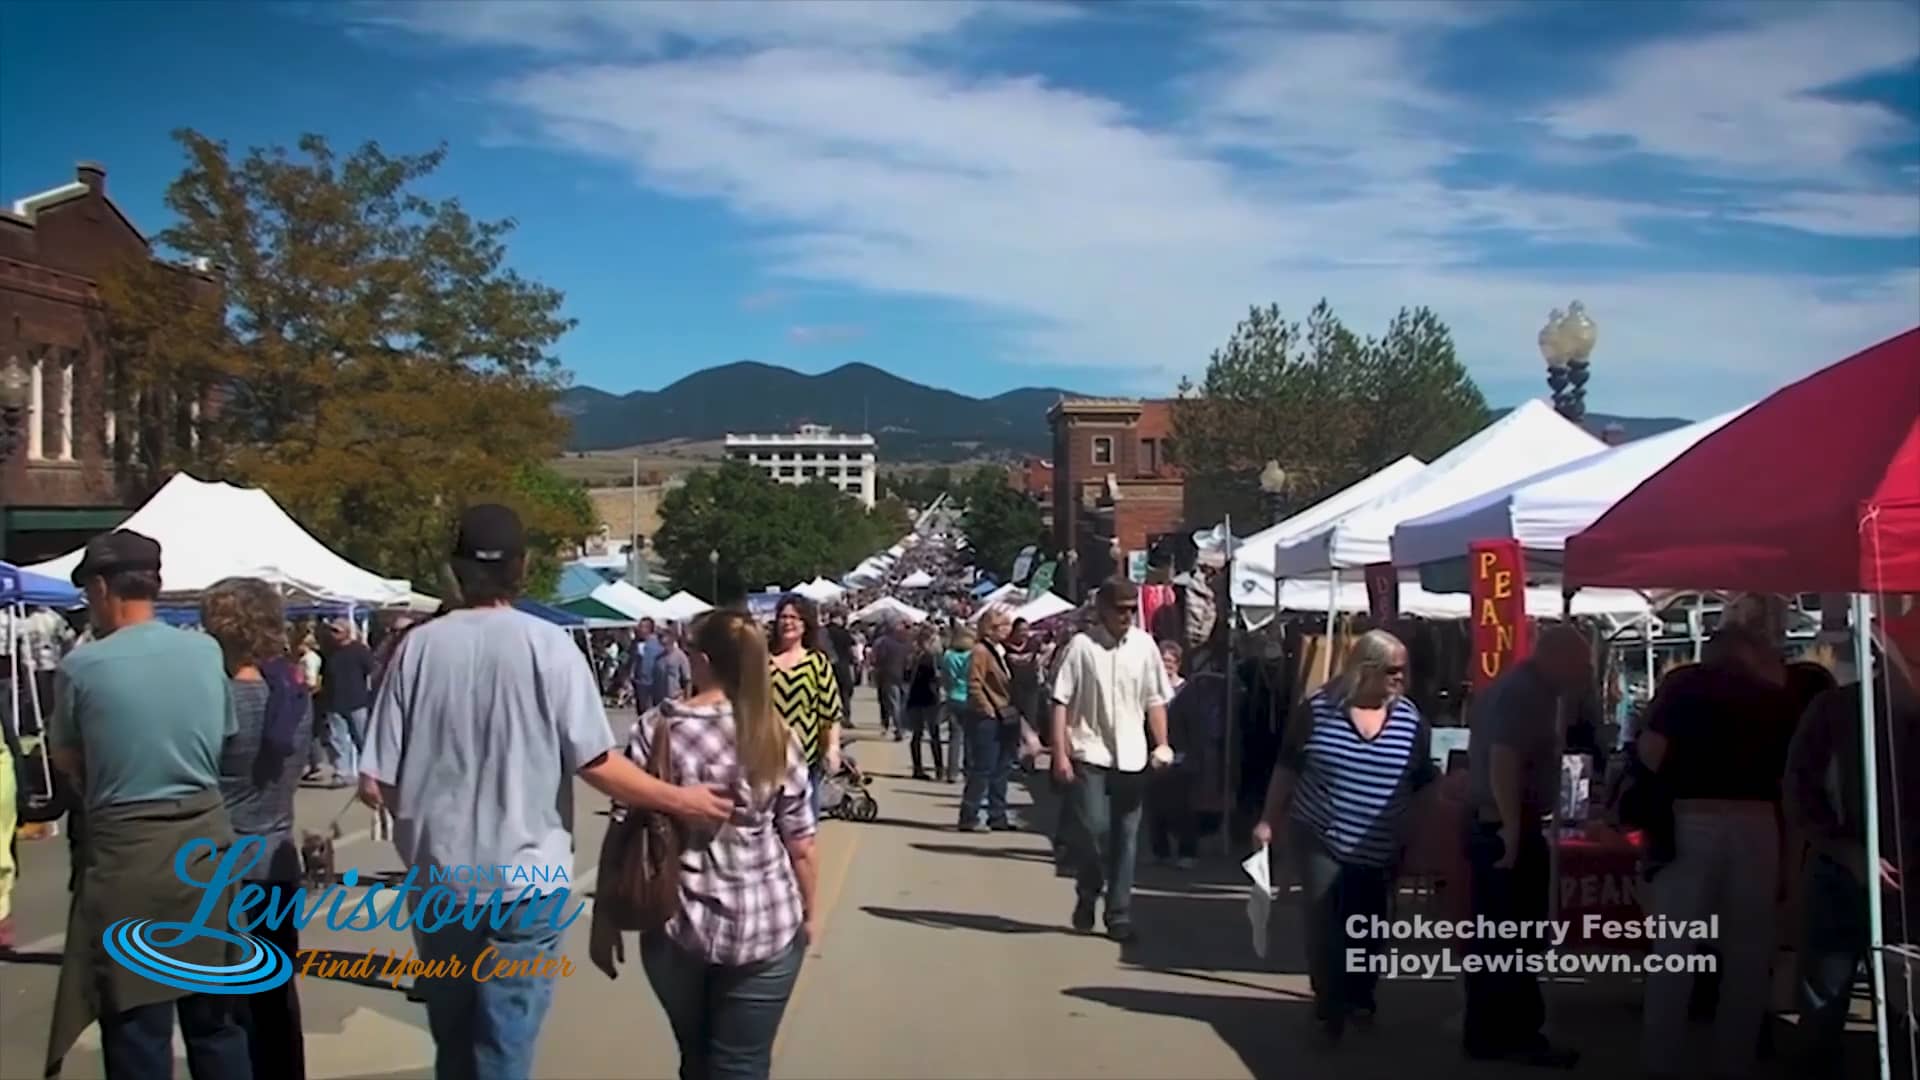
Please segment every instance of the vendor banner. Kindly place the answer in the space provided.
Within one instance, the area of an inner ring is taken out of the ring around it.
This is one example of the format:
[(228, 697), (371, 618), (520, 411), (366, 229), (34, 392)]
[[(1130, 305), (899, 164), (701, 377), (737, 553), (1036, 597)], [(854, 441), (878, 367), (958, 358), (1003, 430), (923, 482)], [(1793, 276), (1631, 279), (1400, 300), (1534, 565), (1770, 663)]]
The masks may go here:
[(1517, 539), (1477, 541), (1469, 545), (1472, 629), (1471, 686), (1477, 692), (1490, 684), (1512, 664), (1530, 653), (1530, 628), (1526, 617), (1523, 550)]
[(1368, 564), (1364, 569), (1364, 576), (1369, 602), (1370, 614), (1376, 625), (1385, 625), (1397, 620), (1399, 613), (1399, 578), (1393, 562)]

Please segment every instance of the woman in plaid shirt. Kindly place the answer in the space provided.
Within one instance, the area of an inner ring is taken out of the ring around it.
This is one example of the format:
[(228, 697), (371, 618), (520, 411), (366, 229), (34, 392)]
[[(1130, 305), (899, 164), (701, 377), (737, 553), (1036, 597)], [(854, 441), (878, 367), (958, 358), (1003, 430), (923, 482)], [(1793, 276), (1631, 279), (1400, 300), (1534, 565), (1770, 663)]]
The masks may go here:
[[(663, 931), (641, 935), (642, 966), (669, 1019), (682, 1055), (682, 1077), (765, 1078), (770, 1071), (773, 1042), (809, 942), (815, 938), (816, 828), (807, 765), (796, 735), (772, 707), (768, 653), (762, 631), (743, 613), (717, 611), (696, 621), (687, 641), (695, 694), (681, 701), (667, 701), (640, 719), (629, 736), (628, 756), (649, 768), (656, 724), (670, 723), (668, 779), (673, 782), (732, 788), (735, 816), (716, 831), (690, 830), (681, 860), (680, 910)], [(595, 963), (607, 957), (597, 941)]]

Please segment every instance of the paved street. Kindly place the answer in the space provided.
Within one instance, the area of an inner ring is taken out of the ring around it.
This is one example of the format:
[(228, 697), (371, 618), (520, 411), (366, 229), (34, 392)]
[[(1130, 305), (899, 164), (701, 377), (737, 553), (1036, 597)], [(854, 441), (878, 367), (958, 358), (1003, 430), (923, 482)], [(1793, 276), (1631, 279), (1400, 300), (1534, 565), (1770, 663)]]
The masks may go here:
[[(1385, 983), (1378, 1027), (1352, 1034), (1334, 1058), (1312, 1048), (1307, 990), (1290, 909), (1283, 903), (1273, 924), (1274, 955), (1261, 961), (1250, 951), (1238, 866), (1217, 854), (1192, 874), (1144, 867), (1136, 907), (1143, 940), (1126, 948), (1066, 930), (1072, 888), (1053, 874), (1045, 838), (1032, 833), (956, 834), (957, 787), (908, 781), (904, 746), (866, 740), (850, 750), (877, 779), (881, 821), (869, 824), (827, 823), (823, 831), (823, 939), (810, 953), (777, 1047), (775, 1075), (784, 1078), (1170, 1077), (1235, 1079), (1290, 1074), (1398, 1077), (1414, 1064), (1426, 1076), (1526, 1076), (1531, 1072), (1469, 1066), (1457, 1056), (1455, 983)], [(539, 1076), (553, 1078), (670, 1077), (677, 1063), (671, 1036), (636, 965), (610, 985), (587, 961), (587, 923), (582, 918), (565, 943), (576, 974), (561, 981), (540, 1049)], [(312, 979), (301, 984), (312, 1077), (429, 1077), (432, 1053), (421, 1008), (391, 989)], [(24, 878), (15, 909), (24, 940), (50, 962), (0, 964), (0, 1079), (38, 1077), (54, 981), (58, 915), (65, 906), (65, 840), (23, 845)], [(1579, 1076), (1635, 1071), (1637, 986), (1556, 986), (1553, 999), (1562, 1032), (1589, 1053)], [(407, 946), (396, 934), (331, 934), (322, 928), (302, 944), (356, 952)], [(373, 871), (398, 869), (393, 852), (361, 835), (341, 852), (342, 865)], [(588, 872), (604, 826), (600, 799), (582, 787), (581, 870)], [(339, 809), (346, 793), (303, 791), (299, 807), (303, 824), (325, 823)], [(68, 1078), (100, 1077), (97, 1037), (91, 1032), (66, 1065)], [(870, 692), (857, 703), (858, 736), (874, 734), (875, 712)], [(355, 810), (342, 823), (363, 830), (367, 815)]]

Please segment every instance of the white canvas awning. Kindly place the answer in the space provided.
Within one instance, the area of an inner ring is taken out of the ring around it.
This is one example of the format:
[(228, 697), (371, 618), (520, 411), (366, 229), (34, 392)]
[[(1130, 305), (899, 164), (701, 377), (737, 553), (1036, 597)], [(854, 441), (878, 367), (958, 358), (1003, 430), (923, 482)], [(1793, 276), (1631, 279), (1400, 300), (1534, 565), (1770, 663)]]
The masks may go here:
[(1348, 513), (1406, 487), (1425, 469), (1425, 464), (1408, 455), (1365, 478), (1270, 527), (1234, 544), (1234, 575), (1237, 583), (1243, 576), (1263, 579), (1271, 576), (1275, 551), (1325, 529)]
[(1604, 444), (1560, 415), (1544, 402), (1532, 399), (1454, 448), (1394, 490), (1280, 547), (1271, 571), (1285, 577), (1305, 577), (1392, 561), (1391, 537), (1398, 524), (1481, 495), (1541, 471), (1606, 451)]
[(1538, 472), (1516, 482), (1401, 523), (1393, 532), (1392, 549), (1394, 563), (1404, 567), (1467, 557), (1469, 545), (1479, 540), (1516, 539), (1529, 551), (1561, 552), (1567, 538), (1587, 528), (1614, 504), (1704, 438), (1744, 412), (1744, 408)]
[[(1370, 600), (1364, 580), (1357, 574), (1340, 581), (1336, 599), (1328, 574), (1313, 578), (1287, 578), (1280, 583), (1280, 607), (1283, 611), (1325, 613), (1333, 600), (1340, 614), (1360, 614), (1370, 611)], [(1397, 603), (1401, 615), (1436, 620), (1465, 619), (1472, 613), (1469, 594), (1434, 592), (1422, 588), (1415, 573), (1401, 572)], [(1586, 589), (1575, 595), (1572, 612), (1577, 616), (1604, 617), (1620, 623), (1646, 617), (1653, 609), (1648, 598), (1632, 590)], [(1273, 585), (1270, 577), (1264, 589), (1255, 588), (1235, 592), (1235, 607), (1249, 626), (1261, 626), (1273, 616)], [(1527, 589), (1527, 611), (1534, 618), (1559, 618), (1564, 612), (1564, 600), (1559, 588), (1535, 587)]]
[(924, 589), (932, 587), (936, 581), (932, 575), (923, 570), (918, 570), (908, 575), (899, 582), (899, 587), (906, 589)]
[(712, 610), (712, 605), (692, 594), (682, 590), (674, 594), (662, 603), (668, 611), (670, 620), (677, 622), (685, 622)]
[(1039, 597), (1028, 601), (1013, 612), (1014, 618), (1033, 623), (1075, 611), (1075, 605), (1052, 592), (1048, 592)]
[(925, 621), (927, 612), (891, 597), (884, 597), (864, 607), (853, 614), (852, 619), (856, 623), (879, 622), (895, 622), (918, 623)]
[[(120, 527), (154, 538), (162, 546), (162, 592), (173, 595), (200, 593), (226, 577), (254, 577), (312, 598), (382, 606), (408, 603), (412, 593), (408, 580), (383, 578), (346, 560), (309, 533), (264, 490), (200, 481), (183, 473), (175, 475)], [(22, 569), (64, 580), (69, 579), (85, 549), (78, 549), (56, 559)]]
[(819, 604), (834, 603), (842, 597), (846, 590), (841, 586), (817, 576), (813, 581), (795, 585), (791, 591)]
[(616, 581), (601, 585), (590, 594), (592, 599), (624, 614), (635, 620), (652, 619), (656, 622), (673, 621), (672, 611), (665, 602), (649, 595), (626, 581)]

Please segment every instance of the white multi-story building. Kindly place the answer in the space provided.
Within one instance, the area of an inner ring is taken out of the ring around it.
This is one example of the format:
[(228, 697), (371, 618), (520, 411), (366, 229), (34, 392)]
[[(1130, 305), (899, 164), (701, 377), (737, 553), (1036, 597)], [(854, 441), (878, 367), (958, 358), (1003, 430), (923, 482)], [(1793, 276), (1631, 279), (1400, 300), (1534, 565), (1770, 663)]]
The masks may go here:
[(794, 434), (729, 434), (724, 438), (727, 457), (760, 468), (776, 481), (799, 486), (822, 478), (870, 509), (876, 503), (876, 440), (869, 434), (835, 434), (830, 428), (805, 424)]

